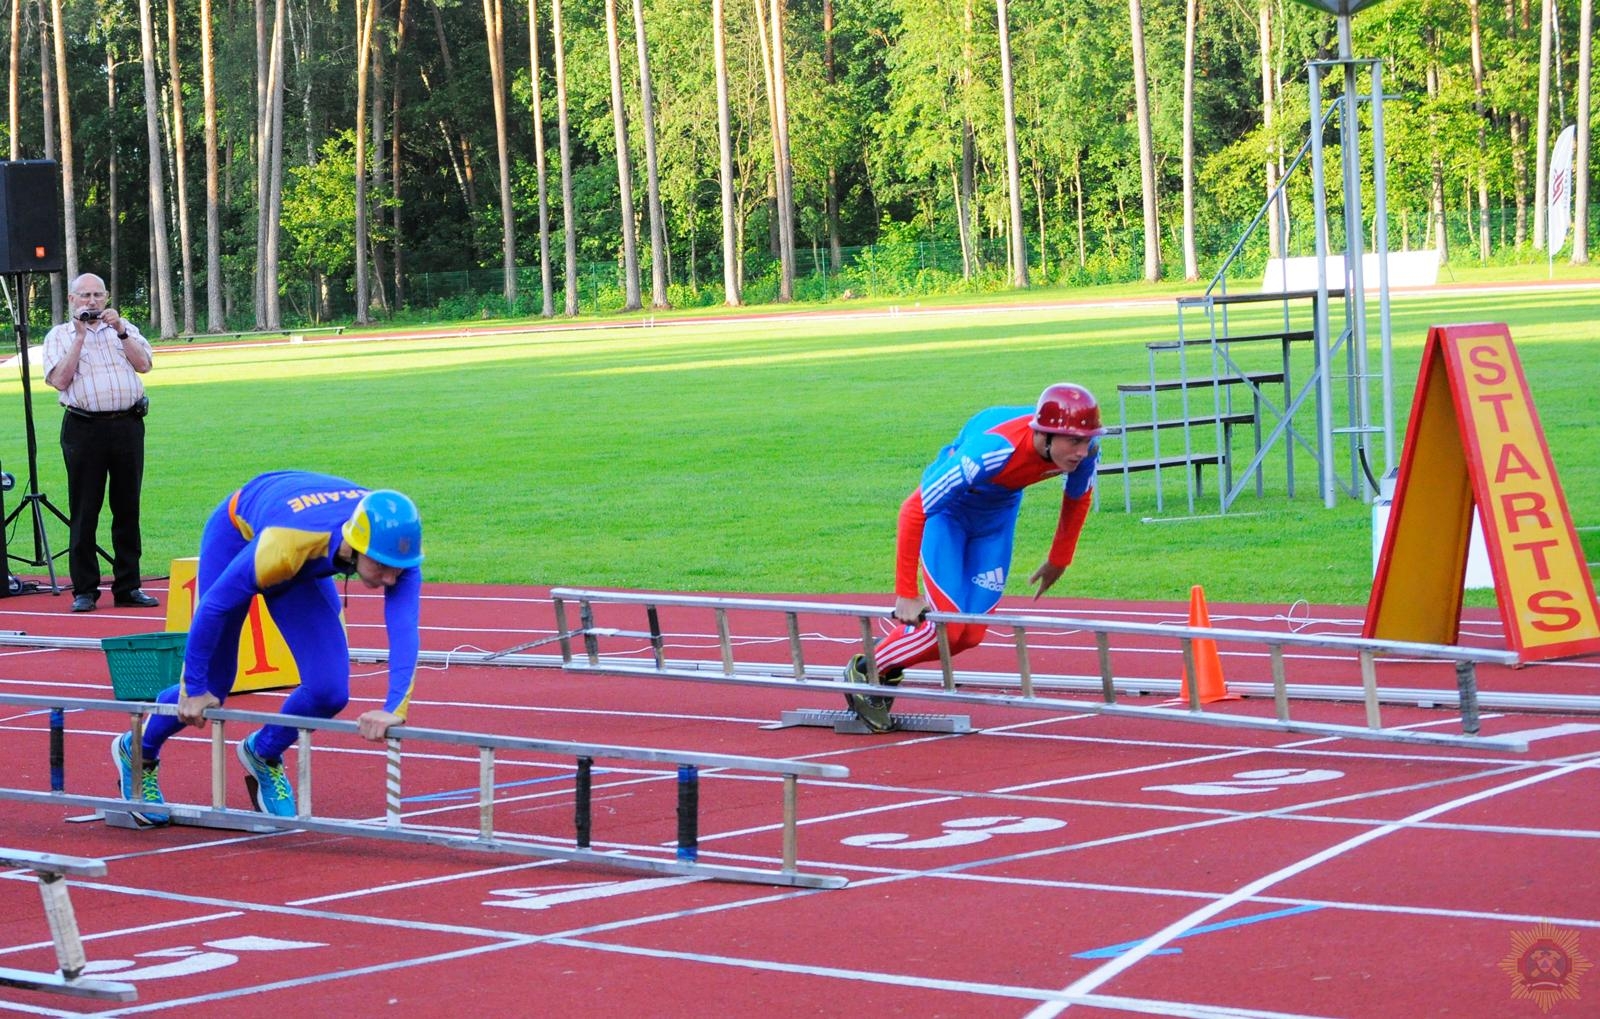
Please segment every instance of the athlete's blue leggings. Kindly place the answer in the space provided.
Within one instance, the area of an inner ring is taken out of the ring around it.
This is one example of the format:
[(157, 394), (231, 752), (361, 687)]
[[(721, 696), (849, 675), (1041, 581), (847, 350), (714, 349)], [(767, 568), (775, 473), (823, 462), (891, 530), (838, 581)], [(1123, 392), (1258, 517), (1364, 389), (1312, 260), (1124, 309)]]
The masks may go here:
[[(298, 577), (261, 593), (272, 618), (285, 640), (300, 673), (300, 684), (283, 703), (281, 713), (332, 719), (348, 703), (350, 671), (347, 638), (341, 621), (339, 597), (333, 577)], [(204, 530), (197, 569), (196, 605), (200, 604), (221, 575), (241, 553), (253, 557), (254, 545), (247, 543), (231, 521), (226, 502), (213, 513)], [(208, 690), (220, 701), (226, 701), (237, 671), (239, 639), (248, 617), (248, 606), (227, 613), (221, 628), (222, 633), (208, 666)], [(270, 760), (278, 758), (297, 738), (296, 728), (270, 724), (262, 728), (254, 743), (257, 754)], [(146, 760), (158, 760), (161, 745), (183, 726), (175, 716), (153, 716), (144, 730), (143, 753)], [(163, 691), (156, 700), (166, 704), (178, 703), (180, 684)]]
[[(984, 614), (993, 610), (1002, 596), (1012, 555), (1017, 516), (1015, 512), (998, 514), (939, 513), (926, 519), (920, 552), (921, 573), (928, 600), (935, 611)], [(925, 622), (917, 625), (896, 625), (887, 640), (873, 651), (880, 673), (901, 669), (938, 658), (937, 636), (933, 624)], [(988, 629), (982, 624), (947, 625), (946, 630), (951, 655), (979, 645)]]

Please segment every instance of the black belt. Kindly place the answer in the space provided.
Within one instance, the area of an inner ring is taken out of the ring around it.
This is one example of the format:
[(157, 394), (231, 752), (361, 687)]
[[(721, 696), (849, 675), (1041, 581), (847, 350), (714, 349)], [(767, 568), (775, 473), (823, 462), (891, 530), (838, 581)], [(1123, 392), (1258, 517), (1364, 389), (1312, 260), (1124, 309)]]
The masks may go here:
[(81, 418), (98, 420), (103, 419), (112, 419), (134, 417), (138, 416), (135, 407), (117, 411), (91, 411), (66, 405), (62, 407), (67, 413)]

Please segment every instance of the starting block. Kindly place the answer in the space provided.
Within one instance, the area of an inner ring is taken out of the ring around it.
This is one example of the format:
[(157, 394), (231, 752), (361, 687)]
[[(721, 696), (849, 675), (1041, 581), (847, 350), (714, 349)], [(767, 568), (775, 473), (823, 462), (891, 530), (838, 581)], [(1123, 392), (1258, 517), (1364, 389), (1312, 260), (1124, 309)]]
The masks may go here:
[(131, 830), (143, 830), (173, 826), (189, 826), (256, 834), (274, 833), (282, 829), (270, 825), (255, 823), (249, 820), (249, 814), (242, 811), (227, 811), (228, 815), (238, 814), (242, 817), (224, 816), (220, 817), (213, 813), (202, 814), (197, 811), (186, 811), (180, 806), (172, 809), (162, 808), (169, 816), (169, 821), (155, 823), (142, 821), (131, 811), (108, 808), (95, 814), (68, 820), (102, 820), (109, 827)]
[[(768, 730), (802, 726), (827, 727), (840, 734), (865, 734), (872, 731), (853, 712), (840, 709), (798, 709), (783, 711), (779, 722), (763, 727)], [(973, 732), (969, 715), (906, 714), (890, 713), (891, 731), (903, 731), (961, 734)]]

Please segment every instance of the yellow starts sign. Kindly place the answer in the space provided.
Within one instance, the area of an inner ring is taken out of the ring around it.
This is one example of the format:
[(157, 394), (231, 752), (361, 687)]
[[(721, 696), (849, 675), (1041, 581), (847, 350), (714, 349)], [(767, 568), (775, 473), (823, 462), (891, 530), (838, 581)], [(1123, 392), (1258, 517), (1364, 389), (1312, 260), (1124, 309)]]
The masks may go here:
[(1515, 347), (1505, 324), (1433, 326), (1427, 339), (1399, 471), (1390, 522), (1368, 606), (1363, 634), (1373, 638), (1452, 644), (1457, 638), (1473, 507), (1477, 505), (1509, 646), (1524, 662), (1600, 652), (1600, 619), (1594, 589)]

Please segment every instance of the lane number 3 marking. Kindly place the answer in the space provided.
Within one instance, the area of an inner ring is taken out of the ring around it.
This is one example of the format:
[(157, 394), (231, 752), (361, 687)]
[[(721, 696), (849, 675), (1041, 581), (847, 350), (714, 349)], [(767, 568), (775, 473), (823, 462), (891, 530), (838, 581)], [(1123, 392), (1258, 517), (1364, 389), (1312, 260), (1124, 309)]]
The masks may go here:
[(1273, 791), (1283, 786), (1310, 784), (1334, 780), (1344, 777), (1343, 771), (1327, 769), (1275, 768), (1238, 772), (1231, 779), (1206, 782), (1148, 786), (1143, 791), (1149, 792), (1158, 791), (1205, 797), (1231, 796)]
[(942, 821), (943, 834), (926, 838), (914, 839), (907, 833), (879, 833), (850, 836), (840, 841), (849, 846), (904, 850), (945, 848), (977, 844), (997, 835), (1027, 834), (1055, 830), (1065, 826), (1067, 821), (1051, 818), (1004, 816), (983, 816)]

